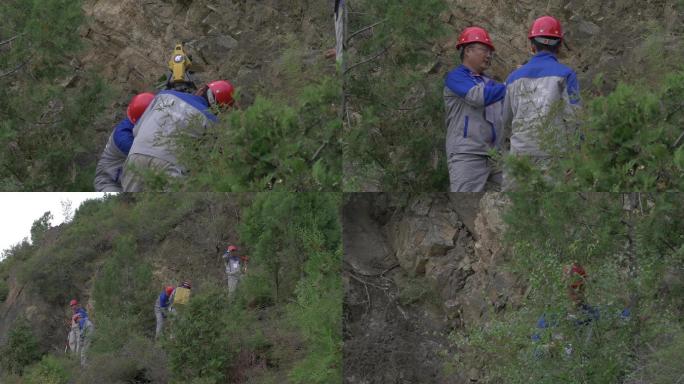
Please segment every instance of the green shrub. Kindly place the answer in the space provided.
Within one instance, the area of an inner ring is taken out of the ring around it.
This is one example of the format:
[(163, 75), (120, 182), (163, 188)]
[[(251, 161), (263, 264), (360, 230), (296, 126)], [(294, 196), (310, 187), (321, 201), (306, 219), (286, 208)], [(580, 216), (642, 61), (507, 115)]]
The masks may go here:
[(13, 35), (6, 35), (10, 33), (20, 36), (12, 43), (12, 48), (0, 54), (0, 73), (26, 63), (20, 71), (0, 80), (0, 116), (0, 145), (4, 148), (11, 148), (12, 156), (3, 156), (0, 160), (0, 190), (91, 190), (96, 158), (97, 133), (91, 126), (106, 104), (109, 97), (109, 91), (104, 81), (87, 72), (79, 75), (80, 79), (76, 88), (65, 88), (59, 84), (65, 76), (75, 76), (74, 69), (68, 62), (83, 46), (78, 27), (83, 21), (81, 1), (59, 0), (30, 0), (21, 2), (13, 1), (0, 3), (0, 12), (3, 16), (3, 27), (0, 31), (0, 40)]
[[(155, 344), (151, 338), (141, 336), (132, 333), (124, 336), (124, 340), (118, 341), (118, 349), (105, 352), (98, 352), (93, 349), (88, 366), (80, 371), (75, 384), (102, 383), (170, 383), (170, 371), (168, 367), (168, 361), (165, 351)], [(98, 323), (96, 338), (101, 331), (105, 331), (109, 324)], [(103, 341), (98, 338), (98, 342)]]
[(111, 256), (107, 258), (101, 272), (96, 279), (93, 292), (98, 323), (97, 340), (93, 343), (92, 351), (105, 353), (119, 351), (127, 341), (137, 335), (147, 335), (151, 336), (154, 325), (152, 313), (152, 304), (156, 293), (152, 276), (151, 266), (143, 259), (138, 256), (133, 238), (129, 236), (122, 236), (117, 239)]
[(0, 365), (5, 372), (21, 374), (27, 366), (39, 360), (42, 354), (37, 336), (35, 335), (31, 326), (25, 318), (19, 318), (10, 330), (6, 344), (0, 349)]
[(250, 245), (252, 261), (261, 267), (269, 277), (274, 290), (273, 295), (274, 301), (278, 302), (287, 298), (292, 294), (301, 274), (307, 255), (300, 231), (318, 229), (324, 237), (324, 245), (330, 249), (335, 249), (341, 240), (340, 226), (338, 217), (341, 195), (334, 193), (263, 193), (256, 196), (252, 204), (245, 212), (240, 228), (241, 240)]
[(349, 18), (349, 33), (377, 23), (370, 33), (356, 35), (350, 44), (353, 48), (346, 53), (348, 72), (344, 75), (350, 116), (345, 132), (345, 190), (364, 190), (368, 189), (414, 191), (445, 190), (449, 184), (444, 150), (445, 140), (442, 93), (443, 83), (437, 76), (430, 75), (436, 59), (432, 49), (447, 31), (443, 22), (435, 22), (435, 17), (448, 9), (447, 1), (439, 0), (414, 0), (399, 2), (384, 0), (364, 0), (355, 5), (355, 9), (364, 10)]
[(64, 361), (57, 358), (51, 355), (45, 355), (41, 361), (29, 368), (24, 376), (24, 380), (25, 384), (67, 384), (71, 376), (70, 370), (65, 366)]
[(660, 331), (660, 342), (655, 349), (646, 354), (642, 360), (637, 363), (637, 367), (629, 376), (628, 383), (635, 383), (646, 382), (656, 384), (662, 384), (675, 383), (684, 376), (684, 369), (680, 363), (681, 357), (684, 353), (684, 331), (681, 327), (681, 324), (669, 323), (664, 325)]
[(297, 361), (289, 376), (293, 383), (336, 383), (342, 381), (342, 307), (343, 291), (341, 279), (341, 271), (342, 249), (330, 250), (321, 232), (316, 229), (304, 229), (300, 233), (305, 245), (305, 251), (309, 256), (304, 266), (304, 276), (299, 280), (296, 290), (296, 302), (289, 306), (288, 315), (291, 322), (301, 333), (306, 343), (307, 354), (301, 361)]
[[(663, 378), (676, 374), (679, 365), (670, 361), (680, 348), (679, 341), (673, 337), (663, 350), (656, 353), (647, 352), (646, 345), (663, 345), (663, 335), (677, 334), (681, 327), (681, 299), (675, 283), (667, 281), (667, 272), (681, 268), (684, 221), (681, 211), (682, 200), (669, 194), (634, 194), (510, 193), (511, 204), (504, 217), (507, 225), (505, 240), (512, 254), (504, 268), (523, 276), (528, 285), (526, 295), (515, 309), (496, 314), (493, 307), (487, 315), (488, 321), (473, 329), (453, 335), (454, 345), (464, 352), (456, 357), (456, 367), (482, 367), (484, 372), (483, 382), (538, 383), (577, 382), (623, 383), (627, 376), (655, 378), (654, 371), (662, 368)], [(589, 273), (585, 285), (587, 303), (598, 309), (600, 317), (585, 325), (577, 325), (576, 320), (581, 313), (574, 309), (567, 292), (568, 282), (561, 270), (571, 262), (580, 262)], [(541, 329), (537, 327), (537, 321), (543, 313), (552, 327)], [(625, 202), (630, 201), (641, 202), (635, 210), (625, 209)], [(640, 365), (659, 366), (646, 376)], [(663, 364), (674, 364), (665, 368), (653, 362), (661, 352)], [(631, 313), (628, 319), (621, 318), (620, 313), (627, 307)], [(535, 332), (541, 336), (540, 342), (530, 338)], [(662, 295), (664, 288), (668, 299), (654, 299)], [(565, 352), (572, 345), (572, 353)]]
[(272, 306), (274, 303), (272, 282), (268, 275), (259, 270), (252, 269), (241, 279), (239, 287), (241, 295), (248, 307), (258, 307), (262, 308)]
[[(314, 84), (303, 87), (291, 106), (292, 100), (270, 99), (259, 96), (252, 105), (244, 109), (234, 109), (222, 114), (219, 123), (210, 126), (202, 137), (177, 137), (181, 152), (179, 159), (190, 171), (189, 176), (182, 179), (167, 180), (156, 175), (148, 175), (147, 179), (157, 188), (163, 187), (186, 190), (243, 191), (282, 190), (286, 191), (307, 190), (333, 191), (340, 189), (342, 160), (340, 140), (341, 136), (341, 123), (337, 106), (340, 98), (340, 83), (331, 78), (324, 78)], [(180, 184), (166, 187), (167, 182)]]
[(239, 310), (228, 311), (229, 301), (225, 289), (215, 287), (207, 289), (204, 293), (194, 293), (188, 305), (180, 310), (178, 315), (170, 319), (169, 330), (170, 335), (165, 342), (165, 348), (168, 352), (170, 367), (174, 374), (174, 378), (188, 381), (200, 377), (211, 383), (222, 383), (228, 380), (232, 360), (240, 349), (240, 340), (243, 334), (246, 324)]

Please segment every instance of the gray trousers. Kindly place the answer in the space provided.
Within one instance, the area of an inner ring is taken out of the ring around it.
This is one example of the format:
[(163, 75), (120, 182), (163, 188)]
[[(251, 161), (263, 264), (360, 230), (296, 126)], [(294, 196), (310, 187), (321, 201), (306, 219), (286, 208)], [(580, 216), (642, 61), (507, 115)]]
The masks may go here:
[(494, 166), (496, 165), (489, 156), (472, 154), (460, 154), (451, 154), (448, 159), (448, 165), (450, 181), (450, 192), (472, 192), (495, 191), (500, 191), (502, 182), (502, 171)]
[(70, 352), (75, 353), (79, 352), (80, 337), (80, 333), (79, 328), (77, 324), (73, 324), (69, 333), (68, 339), (68, 343)]
[(140, 192), (144, 190), (143, 178), (140, 173), (149, 170), (161, 171), (172, 177), (181, 177), (183, 172), (181, 167), (165, 160), (146, 155), (133, 153), (129, 155), (124, 165), (123, 172), (121, 179), (123, 190), (125, 192)]
[(155, 306), (154, 310), (156, 319), (156, 324), (155, 339), (159, 339), (163, 330), (166, 315), (165, 310), (164, 310), (159, 307)]
[(232, 296), (236, 290), (240, 279), (240, 275), (238, 274), (229, 274), (228, 276), (227, 274), (228, 292), (229, 296)]
[(87, 356), (88, 350), (90, 346), (94, 332), (94, 326), (89, 321), (84, 327), (81, 333), (79, 348), (80, 350), (80, 363), (83, 368), (87, 363)]

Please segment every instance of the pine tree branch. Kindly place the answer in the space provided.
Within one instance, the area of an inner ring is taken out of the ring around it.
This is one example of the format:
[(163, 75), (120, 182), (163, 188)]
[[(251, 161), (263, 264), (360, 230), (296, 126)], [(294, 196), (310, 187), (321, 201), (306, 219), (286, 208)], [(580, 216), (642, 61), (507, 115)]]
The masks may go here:
[(30, 62), (31, 58), (30, 56), (26, 61), (23, 62), (18, 65), (13, 69), (7, 72), (3, 73), (0, 74), (0, 79), (11, 75), (17, 72), (27, 64)]
[(672, 149), (674, 149), (678, 148), (681, 144), (684, 138), (684, 132), (682, 132), (678, 138), (677, 138), (672, 147)]
[(352, 33), (347, 37), (345, 41), (345, 45), (349, 43), (353, 37), (354, 37), (385, 22), (388, 19), (384, 19), (379, 21), (368, 26), (362, 28)]
[(26, 33), (21, 33), (19, 34), (14, 36), (10, 38), (3, 41), (0, 41), (0, 46), (5, 45), (15, 40), (25, 34)]
[(324, 141), (315, 152), (310, 161), (310, 163), (313, 163), (317, 158), (321, 152), (325, 147), (328, 143), (327, 140), (325, 143)]
[(362, 61), (351, 66), (344, 71), (344, 75), (345, 75), (353, 69), (361, 65), (372, 61), (376, 59), (384, 54), (390, 49), (393, 44), (390, 44), (374, 55), (368, 59)]

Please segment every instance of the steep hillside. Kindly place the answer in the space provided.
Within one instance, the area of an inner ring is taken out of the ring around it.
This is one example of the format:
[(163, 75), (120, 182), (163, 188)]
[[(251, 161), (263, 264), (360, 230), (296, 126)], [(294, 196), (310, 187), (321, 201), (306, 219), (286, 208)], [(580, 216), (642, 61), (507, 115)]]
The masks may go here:
[[(38, 244), (18, 244), (0, 264), (0, 279), (8, 290), (0, 306), (1, 381), (13, 383), (91, 383), (95, 382), (176, 383), (294, 383), (329, 382), (339, 375), (340, 340), (337, 329), (340, 323), (339, 240), (337, 196), (330, 194), (311, 195), (277, 194), (176, 194), (121, 195), (84, 203), (71, 222), (49, 230)], [(78, 357), (64, 352), (70, 314), (68, 302), (76, 297), (88, 311), (96, 329), (86, 368), (78, 368)], [(154, 301), (166, 285), (178, 285), (183, 281), (192, 281), (191, 303), (167, 321), (165, 336), (155, 344)], [(249, 257), (247, 272), (239, 284), (236, 296), (229, 299), (222, 256), (227, 244), (238, 244), (240, 254)]]
[[(492, 194), (355, 194), (347, 199), (343, 210), (345, 299), (344, 304), (344, 358), (346, 383), (521, 383), (530, 382), (616, 383), (667, 382), (683, 374), (674, 356), (682, 350), (683, 249), (681, 205), (680, 195), (552, 194), (527, 196)], [(601, 315), (584, 326), (571, 325), (584, 315), (572, 307), (562, 267), (574, 262), (583, 265), (588, 273), (585, 301)], [(541, 314), (556, 322), (546, 328), (538, 328)], [(540, 332), (539, 343), (530, 338)]]

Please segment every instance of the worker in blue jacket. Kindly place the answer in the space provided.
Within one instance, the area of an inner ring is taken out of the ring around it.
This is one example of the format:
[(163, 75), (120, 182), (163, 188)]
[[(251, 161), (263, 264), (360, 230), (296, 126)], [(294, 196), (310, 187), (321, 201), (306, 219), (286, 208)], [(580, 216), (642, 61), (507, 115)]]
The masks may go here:
[(487, 190), (497, 191), (501, 189), (502, 173), (490, 156), (492, 150), (499, 151), (502, 137), (501, 109), (506, 87), (485, 75), (484, 71), (490, 67), (494, 48), (487, 31), (482, 28), (473, 26), (465, 29), (460, 36), (456, 47), (460, 50), (462, 64), (448, 73), (445, 80), (444, 95), (447, 131), (446, 150), (451, 192), (479, 192)]

